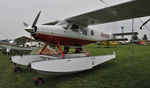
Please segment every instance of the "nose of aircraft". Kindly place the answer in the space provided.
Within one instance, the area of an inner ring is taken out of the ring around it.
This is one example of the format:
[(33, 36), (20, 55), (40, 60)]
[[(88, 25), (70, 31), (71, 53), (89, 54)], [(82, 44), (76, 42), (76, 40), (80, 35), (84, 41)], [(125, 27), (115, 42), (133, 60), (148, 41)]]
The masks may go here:
[(36, 28), (26, 27), (25, 30), (30, 33), (32, 33), (36, 32)]
[(26, 28), (24, 29), (28, 32), (31, 33), (35, 33), (37, 29), (36, 24), (39, 18), (41, 12), (40, 10), (36, 17), (32, 25), (33, 26), (28, 26), (28, 24), (24, 22), (25, 23), (23, 23)]

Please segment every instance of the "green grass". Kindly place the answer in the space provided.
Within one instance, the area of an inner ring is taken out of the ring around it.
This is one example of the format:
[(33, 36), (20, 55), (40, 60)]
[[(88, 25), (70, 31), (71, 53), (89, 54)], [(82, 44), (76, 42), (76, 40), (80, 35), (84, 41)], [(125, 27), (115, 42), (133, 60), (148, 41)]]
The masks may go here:
[[(66, 75), (53, 76), (51, 75), (44, 75), (40, 74), (39, 76), (43, 78), (45, 82), (43, 85), (37, 85), (39, 86), (34, 85), (33, 76), (33, 71), (29, 69), (26, 67), (24, 67), (23, 72), (15, 73), (13, 70), (13, 66), (9, 59), (10, 56), (6, 56), (1, 54), (1, 51), (0, 54), (0, 88), (149, 88), (150, 86), (150, 46), (139, 46), (135, 45), (134, 48), (135, 48), (135, 52), (133, 61), (131, 61), (131, 48), (129, 45), (123, 46), (119, 45), (115, 48), (117, 56), (115, 59), (104, 63), (90, 70), (74, 74)], [(93, 44), (88, 46), (91, 53), (91, 55), (95, 55), (110, 54), (114, 49), (113, 47), (109, 48), (97, 48), (97, 46)]]

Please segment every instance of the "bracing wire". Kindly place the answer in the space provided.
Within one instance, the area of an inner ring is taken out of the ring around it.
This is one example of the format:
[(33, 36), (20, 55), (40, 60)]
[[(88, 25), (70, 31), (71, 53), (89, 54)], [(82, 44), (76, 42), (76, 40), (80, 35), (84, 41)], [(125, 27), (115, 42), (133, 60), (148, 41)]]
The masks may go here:
[[(150, 29), (148, 28), (149, 27), (145, 25), (147, 24), (143, 25), (147, 28), (148, 31), (149, 29), (150, 32)], [(140, 21), (144, 24), (144, 22), (139, 18)], [(142, 29), (142, 26), (139, 28)]]

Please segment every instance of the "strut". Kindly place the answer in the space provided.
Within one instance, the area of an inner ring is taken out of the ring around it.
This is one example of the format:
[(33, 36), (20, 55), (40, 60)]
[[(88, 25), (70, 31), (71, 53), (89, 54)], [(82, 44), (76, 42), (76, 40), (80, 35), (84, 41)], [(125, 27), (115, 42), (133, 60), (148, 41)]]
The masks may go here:
[(42, 54), (42, 53), (47, 46), (49, 44), (46, 44), (43, 48), (41, 52), (38, 54)]
[(60, 51), (61, 51), (62, 56), (63, 60), (65, 58), (64, 55), (64, 54), (61, 47), (60, 43), (59, 42), (57, 43)]

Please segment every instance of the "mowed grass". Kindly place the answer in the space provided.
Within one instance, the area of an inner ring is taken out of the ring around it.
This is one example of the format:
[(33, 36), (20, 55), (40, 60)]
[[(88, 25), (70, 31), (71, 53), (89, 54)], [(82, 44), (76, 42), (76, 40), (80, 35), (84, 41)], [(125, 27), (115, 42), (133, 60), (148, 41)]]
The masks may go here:
[(9, 61), (10, 56), (6, 56), (0, 53), (0, 88), (149, 88), (150, 86), (150, 46), (139, 46), (135, 45), (134, 48), (134, 58), (131, 59), (131, 47), (132, 46), (128, 45), (123, 46), (119, 45), (114, 49), (113, 47), (109, 48), (97, 48), (97, 46), (93, 44), (88, 46), (92, 56), (96, 55), (111, 54), (115, 49), (117, 57), (114, 59), (110, 61), (104, 63), (90, 70), (74, 74), (66, 75), (52, 76), (54, 75), (45, 75), (39, 74), (39, 76), (43, 78), (45, 82), (44, 83), (43, 85), (34, 85), (33, 76), (34, 78), (33, 72), (32, 70), (26, 67), (24, 67), (22, 72), (15, 73), (13, 70), (13, 64)]

